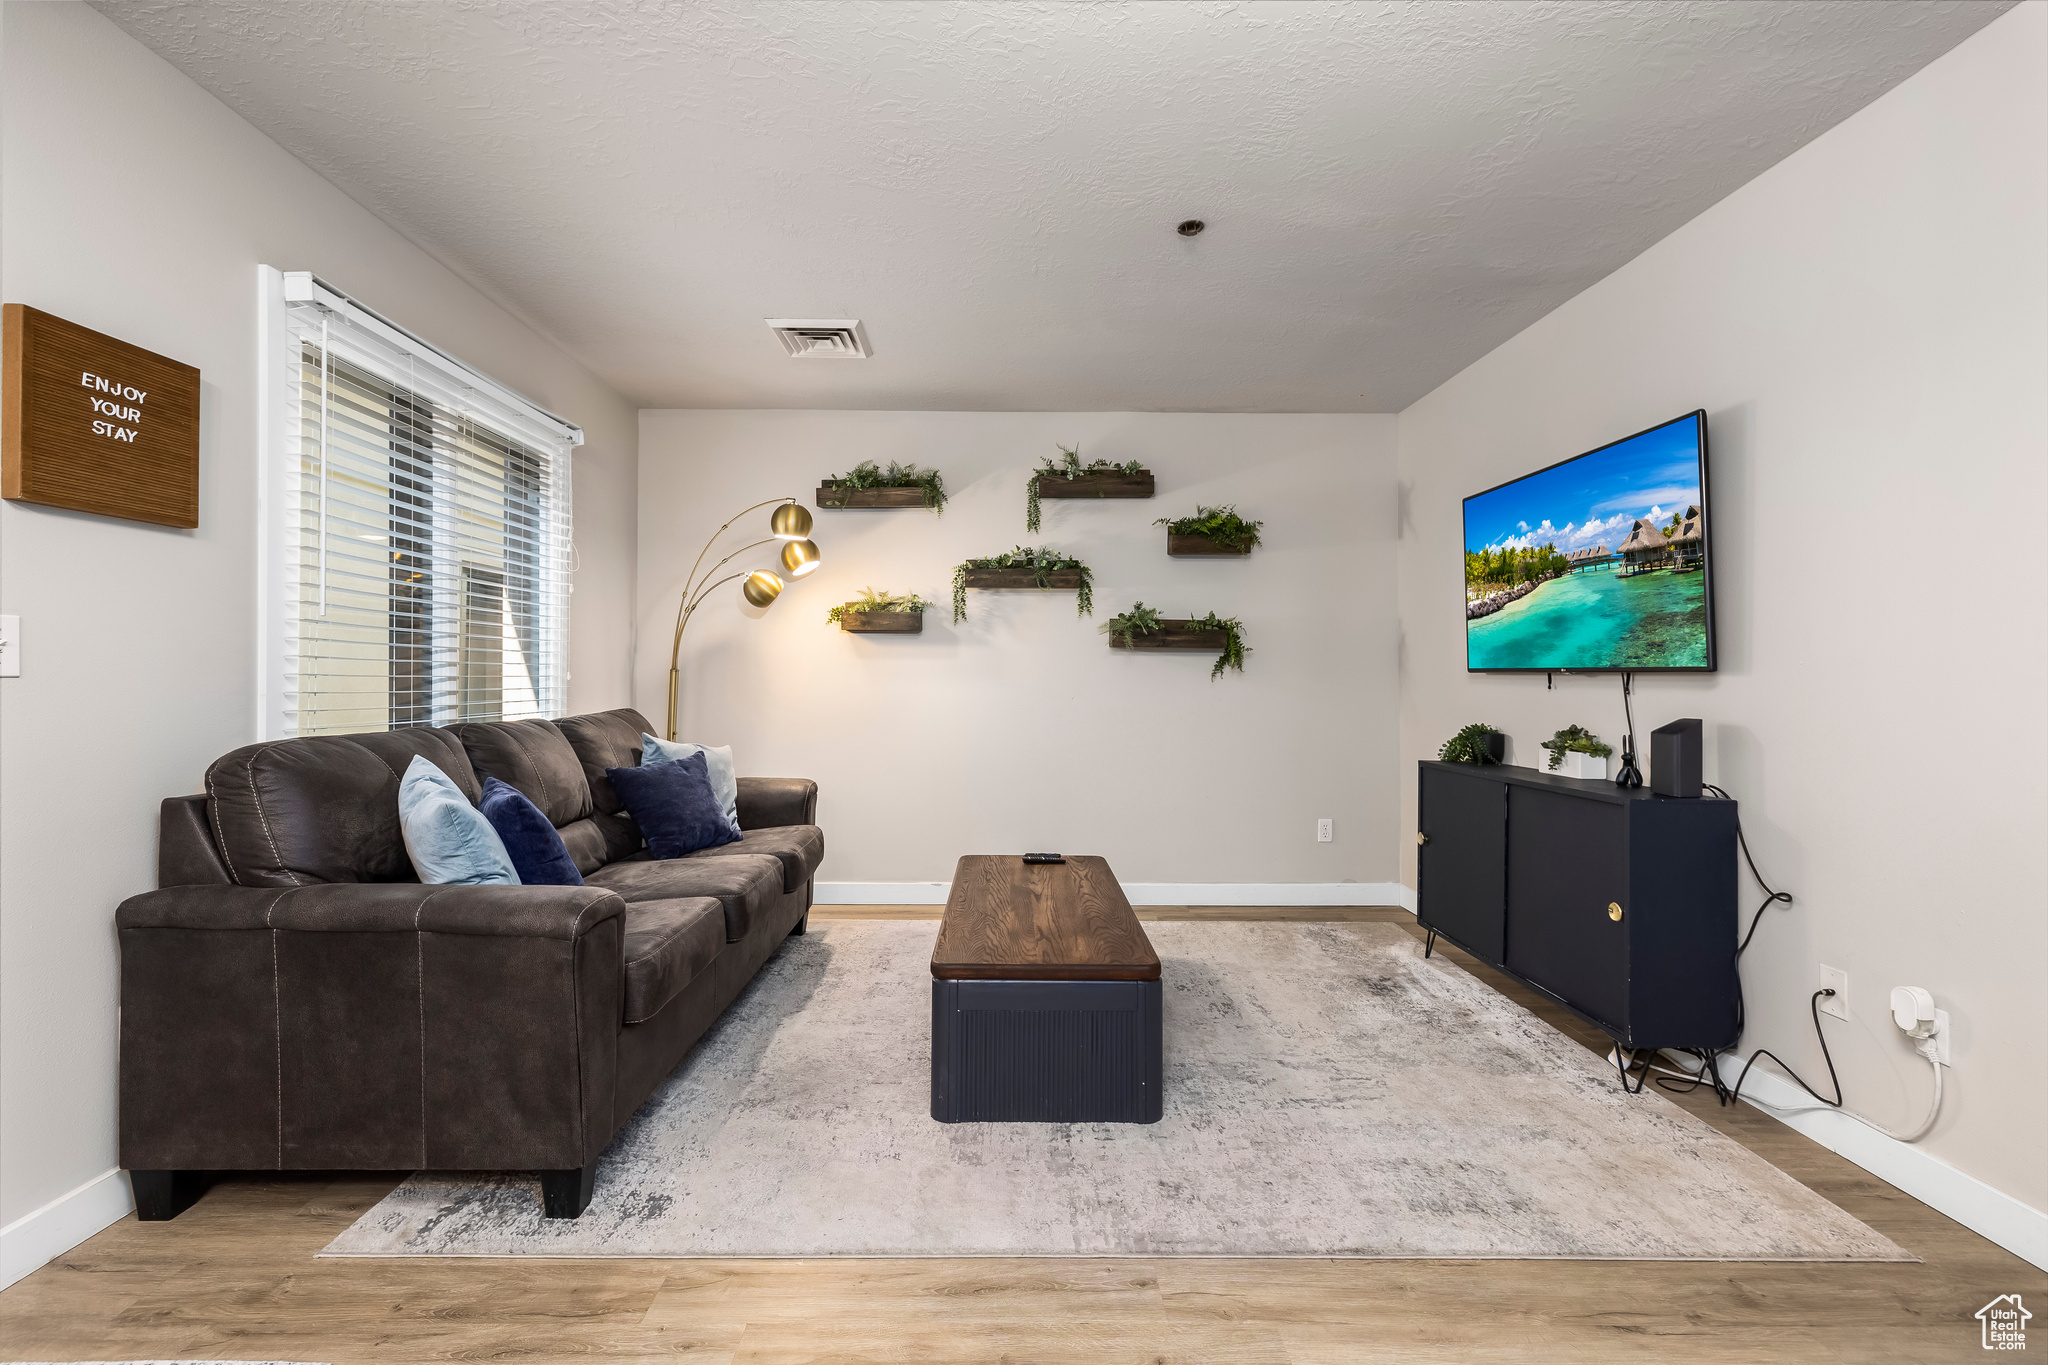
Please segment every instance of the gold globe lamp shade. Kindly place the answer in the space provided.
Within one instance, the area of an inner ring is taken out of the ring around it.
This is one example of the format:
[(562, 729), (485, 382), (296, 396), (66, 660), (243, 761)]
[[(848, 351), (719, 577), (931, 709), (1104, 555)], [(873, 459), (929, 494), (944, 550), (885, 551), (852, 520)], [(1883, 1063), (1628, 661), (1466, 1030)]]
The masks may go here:
[(771, 571), (757, 570), (747, 575), (743, 582), (743, 594), (748, 602), (757, 608), (766, 608), (776, 600), (784, 586), (780, 578)]
[(801, 578), (816, 570), (821, 564), (821, 552), (814, 542), (808, 539), (786, 541), (781, 554), (782, 565), (792, 578)]
[(813, 520), (808, 510), (795, 502), (786, 502), (776, 508), (771, 517), (771, 533), (776, 538), (788, 541), (805, 541), (813, 529)]

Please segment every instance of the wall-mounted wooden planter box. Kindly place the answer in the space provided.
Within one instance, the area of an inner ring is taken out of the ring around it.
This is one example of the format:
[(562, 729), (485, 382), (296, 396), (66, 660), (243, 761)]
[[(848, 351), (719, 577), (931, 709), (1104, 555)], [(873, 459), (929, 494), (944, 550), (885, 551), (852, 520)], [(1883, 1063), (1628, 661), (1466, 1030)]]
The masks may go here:
[(884, 487), (856, 489), (822, 483), (816, 490), (815, 505), (821, 509), (834, 510), (857, 509), (925, 509), (924, 491), (917, 486)]
[(1184, 619), (1160, 621), (1160, 630), (1149, 633), (1133, 633), (1128, 640), (1115, 636), (1108, 636), (1112, 648), (1120, 649), (1201, 651), (1218, 654), (1226, 645), (1226, 633), (1221, 630), (1197, 630), (1192, 628), (1192, 621)]
[(859, 612), (847, 611), (841, 615), (839, 623), (841, 631), (846, 633), (911, 634), (922, 633), (923, 612), (895, 612), (879, 611)]
[(1039, 499), (1087, 499), (1100, 498), (1143, 499), (1155, 496), (1155, 480), (1151, 471), (1143, 470), (1136, 474), (1126, 474), (1121, 472), (1084, 474), (1071, 479), (1057, 475), (1039, 475), (1036, 480)]
[[(964, 586), (971, 589), (1037, 589), (1041, 587), (1034, 570), (1027, 567), (969, 569), (964, 572)], [(1080, 586), (1080, 570), (1076, 569), (1051, 570), (1045, 588), (1049, 590), (1077, 590)]]
[(1229, 548), (1221, 546), (1206, 536), (1194, 535), (1177, 535), (1169, 533), (1167, 537), (1167, 553), (1173, 557), (1248, 557), (1251, 547)]

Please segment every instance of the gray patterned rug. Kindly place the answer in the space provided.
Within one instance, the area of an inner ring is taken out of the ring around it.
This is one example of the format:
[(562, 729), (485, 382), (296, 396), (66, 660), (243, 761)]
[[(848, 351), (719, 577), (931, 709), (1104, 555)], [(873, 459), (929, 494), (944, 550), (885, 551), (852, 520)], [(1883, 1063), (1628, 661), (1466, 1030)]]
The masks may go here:
[(836, 922), (791, 941), (604, 1154), (591, 1207), (579, 1221), (541, 1219), (535, 1180), (420, 1172), (335, 1239), (323, 1255), (613, 1257), (1147, 1256), (1913, 1260), (1910, 1254), (1654, 1092), (1626, 1096), (1602, 1060), (1442, 958), (1423, 959), (1418, 942), (1391, 924), (1155, 923), (1146, 926), (1165, 965), (1165, 1117), (1156, 1125), (938, 1124), (928, 1116), (929, 922)]

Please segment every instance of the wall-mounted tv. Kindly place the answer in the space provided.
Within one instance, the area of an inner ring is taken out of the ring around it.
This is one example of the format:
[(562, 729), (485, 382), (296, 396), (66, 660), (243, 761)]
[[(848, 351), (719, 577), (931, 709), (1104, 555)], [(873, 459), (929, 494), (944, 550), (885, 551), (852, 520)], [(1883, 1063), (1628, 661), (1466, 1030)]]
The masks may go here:
[(1472, 672), (1707, 671), (1715, 667), (1705, 413), (1697, 411), (1463, 500), (1467, 666)]

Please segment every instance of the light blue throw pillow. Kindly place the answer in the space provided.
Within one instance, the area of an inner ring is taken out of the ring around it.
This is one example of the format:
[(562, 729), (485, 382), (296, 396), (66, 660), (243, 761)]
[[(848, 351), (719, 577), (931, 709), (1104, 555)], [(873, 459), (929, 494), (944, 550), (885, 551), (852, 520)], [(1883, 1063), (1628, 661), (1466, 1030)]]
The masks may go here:
[(737, 817), (737, 783), (730, 746), (713, 747), (684, 742), (664, 741), (643, 732), (642, 765), (665, 761), (680, 760), (701, 752), (705, 757), (709, 783), (735, 833), (739, 832)]
[(399, 788), (398, 805), (404, 844), (420, 880), (424, 884), (517, 885), (521, 882), (502, 840), (486, 817), (437, 765), (417, 754), (411, 761)]

